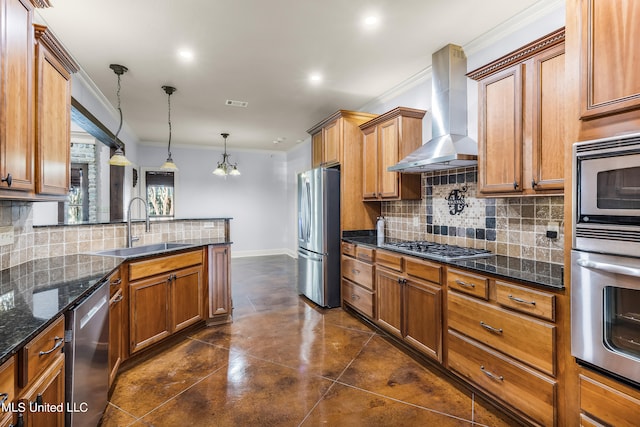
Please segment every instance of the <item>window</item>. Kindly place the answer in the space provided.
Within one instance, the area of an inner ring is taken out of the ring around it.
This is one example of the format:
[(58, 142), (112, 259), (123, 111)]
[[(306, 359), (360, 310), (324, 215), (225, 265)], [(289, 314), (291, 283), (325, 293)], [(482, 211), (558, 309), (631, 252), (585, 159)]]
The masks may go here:
[(146, 196), (149, 208), (149, 216), (157, 218), (170, 218), (174, 217), (174, 172), (156, 171), (145, 171)]

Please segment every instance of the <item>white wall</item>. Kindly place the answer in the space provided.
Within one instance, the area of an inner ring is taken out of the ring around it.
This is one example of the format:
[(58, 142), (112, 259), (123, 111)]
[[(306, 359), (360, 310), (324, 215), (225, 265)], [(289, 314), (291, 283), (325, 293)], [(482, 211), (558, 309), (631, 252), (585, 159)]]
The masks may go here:
[[(285, 153), (272, 151), (238, 151), (228, 148), (232, 163), (237, 161), (241, 176), (223, 178), (211, 174), (220, 158), (223, 150), (213, 149), (172, 147), (172, 156), (179, 169), (175, 179), (176, 217), (181, 219), (192, 218), (231, 217), (231, 237), (233, 244), (232, 256), (243, 256), (288, 253), (289, 217), (287, 194), (288, 173)], [(166, 146), (143, 144), (138, 145), (139, 167), (158, 167), (166, 160)]]
[(287, 186), (286, 190), (287, 196), (287, 211), (288, 215), (287, 220), (287, 247), (291, 256), (297, 257), (297, 246), (298, 248), (297, 235), (297, 174), (305, 171), (311, 169), (311, 138), (309, 137), (302, 143), (287, 152), (286, 156), (287, 162)]

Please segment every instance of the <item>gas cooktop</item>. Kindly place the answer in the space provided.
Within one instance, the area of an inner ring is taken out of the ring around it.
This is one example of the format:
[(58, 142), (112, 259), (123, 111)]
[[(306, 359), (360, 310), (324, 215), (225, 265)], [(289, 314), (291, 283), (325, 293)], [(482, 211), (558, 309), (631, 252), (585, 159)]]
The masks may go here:
[(394, 250), (424, 257), (436, 260), (449, 261), (489, 257), (493, 255), (490, 251), (483, 249), (468, 248), (458, 246), (425, 241), (407, 241), (403, 242), (384, 243), (384, 245)]

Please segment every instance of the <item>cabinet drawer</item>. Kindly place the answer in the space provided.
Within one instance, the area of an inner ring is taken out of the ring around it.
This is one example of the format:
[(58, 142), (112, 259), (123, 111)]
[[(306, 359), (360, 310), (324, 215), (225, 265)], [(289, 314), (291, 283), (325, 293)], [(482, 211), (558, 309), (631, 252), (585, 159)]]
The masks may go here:
[(20, 356), (20, 367), (19, 386), (24, 387), (50, 365), (62, 351), (64, 344), (64, 317), (62, 316), (27, 344), (21, 349)]
[(374, 295), (373, 293), (350, 282), (348, 280), (342, 279), (342, 293), (343, 301), (364, 314), (370, 318), (374, 318)]
[(155, 275), (195, 265), (203, 263), (203, 255), (202, 250), (198, 250), (179, 254), (133, 262), (129, 264), (129, 281), (133, 281), (138, 279)]
[(545, 426), (553, 426), (555, 418), (554, 413), (556, 390), (556, 382), (533, 370), (462, 336), (450, 331), (449, 336), (449, 368), (476, 385), (502, 400), (511, 407), (529, 417), (536, 422)]
[(555, 375), (555, 327), (542, 321), (505, 310), (454, 292), (448, 292), (448, 323), (449, 327), (534, 367), (550, 375)]
[(514, 285), (506, 282), (496, 281), (496, 297), (498, 304), (525, 313), (529, 314), (552, 321), (555, 321), (555, 295), (534, 290)]
[(418, 259), (405, 257), (405, 271), (408, 275), (426, 280), (437, 284), (441, 284), (442, 271), (443, 267), (440, 265)]
[(375, 250), (372, 248), (357, 246), (356, 249), (356, 258), (363, 261), (369, 262), (373, 262), (374, 258)]
[(355, 257), (356, 253), (356, 245), (353, 244), (348, 242), (342, 242), (342, 252), (344, 255), (348, 255), (354, 257)]
[(373, 290), (373, 265), (351, 258), (343, 256), (342, 259), (342, 275), (346, 278), (368, 289)]
[(452, 269), (448, 269), (447, 274), (447, 284), (450, 290), (451, 289), (471, 295), (487, 300), (489, 292), (489, 279), (485, 277), (476, 275), (458, 270)]
[(638, 425), (638, 415), (640, 412), (640, 400), (622, 391), (626, 388), (620, 384), (613, 388), (596, 380), (581, 374), (580, 377), (580, 404), (582, 412), (588, 414), (588, 418), (594, 418), (604, 423), (602, 424), (619, 427), (630, 427)]
[(380, 265), (393, 270), (400, 271), (402, 270), (402, 257), (399, 255), (390, 252), (377, 250), (376, 253), (376, 264)]
[(15, 370), (15, 356), (13, 356), (1, 365), (0, 370), (0, 404), (7, 405), (15, 399), (15, 379), (16, 375)]

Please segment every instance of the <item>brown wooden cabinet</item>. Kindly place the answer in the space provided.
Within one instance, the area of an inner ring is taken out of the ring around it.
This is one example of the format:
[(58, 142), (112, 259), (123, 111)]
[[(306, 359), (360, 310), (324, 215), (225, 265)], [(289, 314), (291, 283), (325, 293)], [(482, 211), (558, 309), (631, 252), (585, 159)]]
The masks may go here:
[(70, 172), (70, 135), (71, 113), (71, 74), (77, 71), (77, 66), (55, 38), (45, 26), (35, 25), (35, 83), (35, 134), (36, 160), (35, 164), (36, 192), (41, 194), (66, 196), (69, 190)]
[(640, 392), (637, 388), (633, 388), (585, 368), (582, 368), (579, 378), (580, 400), (580, 421), (582, 426), (603, 426), (632, 427), (638, 425), (638, 414), (640, 414)]
[(389, 172), (387, 168), (396, 164), (402, 159), (422, 145), (422, 119), (427, 111), (402, 107), (398, 107), (361, 125), (363, 144), (362, 154), (363, 158), (363, 185), (362, 195), (364, 200), (388, 200), (421, 199), (421, 174), (403, 174), (396, 172)]
[(208, 273), (209, 317), (208, 324), (214, 324), (227, 322), (231, 319), (232, 311), (232, 304), (230, 272), (230, 247), (226, 245), (224, 246), (212, 246), (208, 246)]
[(3, 71), (0, 75), (0, 100), (2, 107), (0, 111), (0, 163), (0, 197), (22, 197), (11, 192), (34, 192), (34, 178), (33, 97), (34, 66), (33, 31), (32, 22), (33, 8), (28, 0), (0, 0), (0, 19), (2, 19), (0, 37), (0, 66)]
[(561, 29), (468, 74), (471, 79), (479, 80), (479, 128), (478, 181), (481, 195), (526, 195), (562, 193), (564, 186), (564, 155), (567, 115), (566, 100), (567, 82), (564, 64), (564, 29)]
[(581, 29), (580, 62), (580, 102), (581, 106), (580, 117), (586, 120), (640, 108), (640, 78), (636, 71), (640, 65), (637, 53), (640, 36), (640, 6), (636, 0), (582, 0), (580, 10)]
[(204, 319), (203, 280), (203, 250), (199, 250), (139, 261), (129, 263), (129, 354), (136, 353), (164, 339), (174, 333)]
[(555, 426), (558, 388), (556, 351), (558, 339), (555, 318), (555, 294), (449, 267), (447, 271), (448, 292), (447, 297), (447, 365), (451, 371), (508, 405), (512, 410), (536, 425)]
[(30, 404), (64, 405), (65, 399), (65, 357), (63, 352), (64, 344), (64, 316), (60, 317), (23, 347), (18, 354), (18, 375), (17, 384), (20, 388), (18, 400), (24, 404), (27, 410), (23, 414), (25, 426), (60, 427), (64, 426), (65, 420), (64, 410), (60, 412), (52, 411), (34, 411), (29, 409)]
[(376, 293), (373, 262), (375, 257), (375, 251), (374, 249), (353, 244), (348, 242), (342, 242), (342, 247), (341, 270), (342, 274), (341, 285), (341, 293), (343, 303), (356, 310), (372, 321), (375, 315), (375, 295)]
[[(5, 405), (5, 407), (9, 407), (9, 405), (13, 404), (16, 397), (16, 371), (15, 356), (12, 356), (0, 366), (0, 405)], [(2, 411), (0, 418), (0, 426), (9, 426), (14, 420), (14, 414), (10, 411)]]
[(380, 214), (380, 204), (363, 203), (362, 196), (363, 164), (362, 153), (362, 138), (359, 125), (377, 116), (373, 114), (344, 110), (339, 110), (311, 128), (307, 132), (312, 135), (312, 163), (313, 167), (324, 166), (339, 166), (341, 173), (340, 181), (341, 185), (341, 230), (352, 230), (373, 229), (377, 218)]
[(399, 255), (391, 252), (376, 250), (376, 258), (375, 283), (377, 296), (376, 303), (376, 321), (378, 325), (405, 342), (423, 354), (430, 357), (439, 362), (443, 361), (442, 316), (442, 289), (441, 284), (443, 267), (438, 264), (412, 257)]

